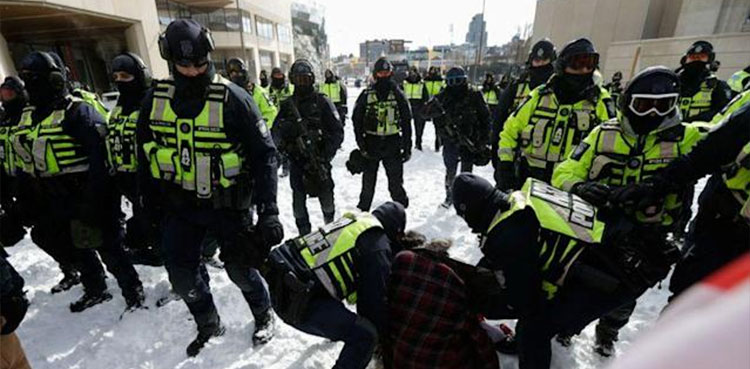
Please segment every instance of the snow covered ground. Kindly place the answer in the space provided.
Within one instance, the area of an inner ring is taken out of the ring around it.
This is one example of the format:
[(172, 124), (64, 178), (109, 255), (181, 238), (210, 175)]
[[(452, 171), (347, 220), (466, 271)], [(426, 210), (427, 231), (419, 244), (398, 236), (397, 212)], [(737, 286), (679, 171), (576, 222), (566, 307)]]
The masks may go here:
[[(197, 358), (186, 358), (185, 348), (196, 334), (195, 325), (184, 303), (178, 300), (160, 308), (155, 308), (155, 301), (170, 288), (164, 268), (141, 266), (136, 267), (144, 284), (148, 308), (129, 314), (119, 320), (125, 305), (114, 278), (110, 276), (106, 281), (115, 299), (78, 314), (71, 314), (67, 305), (82, 294), (81, 287), (53, 296), (49, 290), (62, 276), (55, 262), (34, 245), (28, 238), (7, 251), (12, 255), (10, 260), (25, 279), (31, 305), (25, 320), (18, 331), (32, 366), (37, 369), (82, 368), (105, 368), (109, 369), (202, 368), (248, 369), (253, 368), (331, 368), (342, 345), (297, 331), (278, 320), (276, 337), (266, 346), (252, 348), (251, 335), (253, 327), (252, 316), (238, 288), (232, 284), (224, 271), (209, 267), (211, 287), (218, 310), (228, 331), (222, 338), (213, 339)], [(415, 151), (404, 169), (405, 185), (411, 204), (408, 210), (408, 228), (417, 230), (431, 237), (447, 237), (454, 240), (452, 256), (473, 263), (480, 257), (475, 236), (453, 210), (438, 208), (444, 197), (444, 171), (441, 154), (433, 152), (434, 131), (429, 122), (424, 139), (425, 152)], [(344, 146), (333, 162), (337, 215), (356, 210), (361, 183), (361, 176), (353, 176), (346, 171), (344, 164), (355, 145), (351, 122), (347, 122)], [(652, 289), (642, 296), (630, 323), (621, 333), (621, 339), (617, 346), (618, 354), (626, 351), (632, 340), (653, 323), (667, 300), (666, 284), (660, 289)], [(553, 342), (553, 368), (599, 368), (607, 362), (592, 352), (593, 328), (591, 324), (567, 349)], [(289, 180), (280, 179), (278, 201), (282, 220), (287, 236), (297, 235), (292, 213)], [(385, 174), (381, 166), (373, 207), (390, 199)], [(311, 199), (308, 204), (313, 226), (321, 225), (323, 221), (317, 199)], [(504, 368), (517, 368), (517, 359), (504, 355), (501, 359)], [(351, 88), (349, 98), (350, 111), (360, 90)], [(491, 170), (489, 166), (474, 171), (491, 180)]]

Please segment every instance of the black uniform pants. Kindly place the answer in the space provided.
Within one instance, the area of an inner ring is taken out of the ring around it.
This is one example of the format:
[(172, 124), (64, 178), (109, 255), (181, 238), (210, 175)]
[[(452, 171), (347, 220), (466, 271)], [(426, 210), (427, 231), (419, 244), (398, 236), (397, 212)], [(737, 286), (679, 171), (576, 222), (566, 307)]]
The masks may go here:
[(345, 126), (346, 124), (347, 112), (348, 110), (345, 104), (338, 103), (340, 104), (335, 104), (342, 126)]
[[(303, 169), (298, 165), (291, 161), (290, 170), (290, 183), (293, 193), (292, 203), (293, 208), (293, 212), (298, 230), (300, 235), (305, 235), (311, 232), (311, 226), (307, 206), (307, 194), (304, 187), (303, 176)], [(334, 200), (333, 183), (329, 186), (324, 186), (319, 190), (318, 197), (323, 215), (325, 224), (332, 222), (335, 215), (335, 205)], [(331, 178), (330, 171), (327, 178)]]
[(444, 141), (443, 158), (444, 164), (446, 168), (445, 184), (446, 192), (446, 199), (451, 200), (451, 195), (452, 183), (456, 176), (459, 162), (461, 163), (461, 172), (473, 172), (473, 162), (467, 159), (462, 155), (461, 155), (459, 147), (455, 144), (448, 141)]
[(420, 101), (415, 100), (410, 102), (411, 103), (412, 115), (414, 123), (415, 141), (415, 147), (421, 150), (422, 142), (422, 138), (425, 126), (425, 121), (421, 113), (424, 104)]
[(130, 254), (131, 260), (134, 264), (157, 265), (163, 265), (163, 259), (159, 245), (159, 222), (161, 218), (159, 211), (153, 207), (147, 208), (141, 204), (137, 194), (135, 173), (118, 173), (115, 178), (119, 192), (119, 196), (124, 197), (130, 202), (132, 209), (132, 215), (126, 222), (126, 228), (124, 238), (124, 245)]
[(396, 152), (382, 158), (366, 159), (366, 163), (362, 178), (362, 189), (359, 202), (357, 206), (361, 211), (369, 211), (374, 195), (380, 161), (382, 161), (384, 167), (388, 178), (388, 187), (392, 200), (401, 203), (404, 207), (408, 207), (408, 198), (405, 190), (403, 186), (403, 162), (397, 150)]

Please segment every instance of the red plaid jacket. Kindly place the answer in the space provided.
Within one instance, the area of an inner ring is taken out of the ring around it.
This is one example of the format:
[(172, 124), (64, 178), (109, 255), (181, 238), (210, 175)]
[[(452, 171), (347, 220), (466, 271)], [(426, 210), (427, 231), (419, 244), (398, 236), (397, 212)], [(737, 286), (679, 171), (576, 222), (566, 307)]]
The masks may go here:
[(464, 282), (449, 266), (441, 262), (438, 256), (425, 251), (406, 251), (399, 253), (393, 261), (387, 297), (390, 323), (386, 349), (392, 369), (454, 369), (458, 368), (477, 369), (499, 369), (498, 358), (488, 336), (480, 326), (477, 318), (468, 308)]

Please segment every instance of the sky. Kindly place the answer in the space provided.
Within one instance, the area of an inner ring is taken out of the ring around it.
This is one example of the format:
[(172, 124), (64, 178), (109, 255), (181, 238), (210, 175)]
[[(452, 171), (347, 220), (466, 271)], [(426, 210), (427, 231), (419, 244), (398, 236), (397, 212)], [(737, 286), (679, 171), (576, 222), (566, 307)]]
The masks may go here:
[[(463, 43), (473, 14), (481, 13), (483, 0), (315, 0), (325, 7), (326, 29), (332, 56), (352, 53), (357, 57), (359, 53), (359, 43), (369, 39), (404, 39), (414, 41), (407, 46), (413, 49), (422, 46), (448, 44), (452, 41), (457, 44)], [(487, 0), (485, 10), (486, 30), (488, 34), (488, 45), (500, 45), (508, 41), (525, 24), (533, 24), (536, 0)], [(451, 24), (453, 28), (453, 38), (450, 30)]]

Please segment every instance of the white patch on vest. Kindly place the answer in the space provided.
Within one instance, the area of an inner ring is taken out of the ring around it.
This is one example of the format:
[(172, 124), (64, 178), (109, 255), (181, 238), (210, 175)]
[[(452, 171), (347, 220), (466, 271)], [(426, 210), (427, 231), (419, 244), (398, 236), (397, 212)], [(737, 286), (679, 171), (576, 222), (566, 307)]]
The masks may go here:
[(182, 151), (181, 156), (181, 164), (186, 167), (190, 167), (191, 166), (191, 162), (190, 151), (188, 147), (184, 147)]
[(593, 229), (595, 211), (594, 207), (575, 196), (571, 196), (568, 192), (563, 191), (544, 183), (534, 182), (531, 188), (530, 195), (533, 196), (570, 211), (568, 221), (588, 229)]

